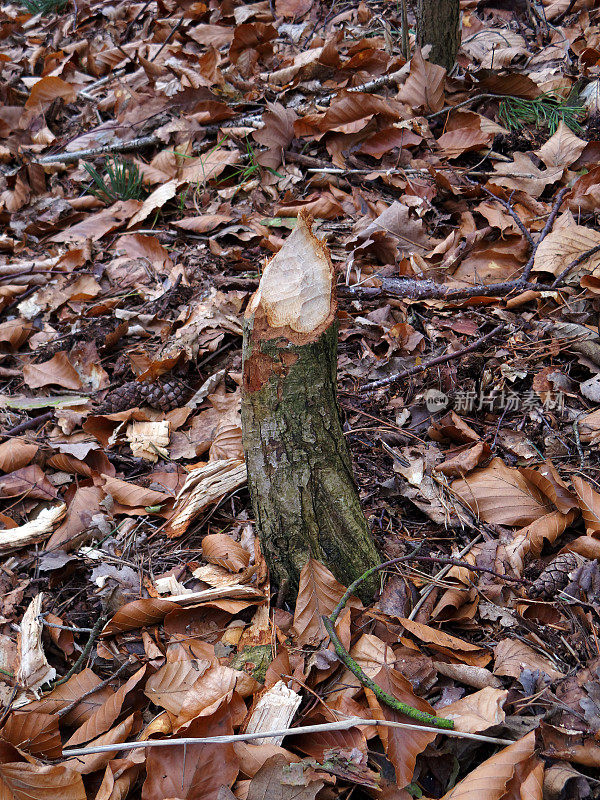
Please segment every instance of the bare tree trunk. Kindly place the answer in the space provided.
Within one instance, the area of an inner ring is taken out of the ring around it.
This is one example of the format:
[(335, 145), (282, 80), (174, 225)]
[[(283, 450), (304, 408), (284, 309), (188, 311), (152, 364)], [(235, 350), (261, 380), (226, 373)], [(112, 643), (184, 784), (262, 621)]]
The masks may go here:
[(460, 30), (459, 26), (460, 12), (460, 0), (417, 0), (417, 44), (422, 47), (428, 44), (432, 46), (428, 61), (445, 67), (448, 72), (453, 68), (460, 43)]
[[(301, 214), (297, 227), (267, 267), (245, 315), (242, 424), (250, 491), (261, 544), (269, 569), (283, 596), (295, 596), (300, 571), (311, 555), (329, 567), (339, 581), (347, 585), (380, 561), (361, 509), (350, 458), (341, 425), (336, 393), (337, 333), (334, 271), (326, 246), (312, 234), (308, 220)], [(373, 596), (375, 581), (365, 586), (364, 597)]]

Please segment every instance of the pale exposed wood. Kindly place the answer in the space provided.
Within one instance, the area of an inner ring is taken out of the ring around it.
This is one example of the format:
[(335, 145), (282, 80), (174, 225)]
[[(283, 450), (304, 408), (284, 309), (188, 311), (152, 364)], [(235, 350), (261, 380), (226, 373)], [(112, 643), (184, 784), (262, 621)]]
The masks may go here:
[[(246, 727), (246, 732), (251, 733), (279, 731), (289, 728), (291, 722), (302, 700), (300, 695), (287, 687), (283, 681), (279, 681), (262, 696), (254, 709)], [(253, 743), (258, 744), (272, 743), (280, 746), (285, 736), (270, 737), (255, 739)]]

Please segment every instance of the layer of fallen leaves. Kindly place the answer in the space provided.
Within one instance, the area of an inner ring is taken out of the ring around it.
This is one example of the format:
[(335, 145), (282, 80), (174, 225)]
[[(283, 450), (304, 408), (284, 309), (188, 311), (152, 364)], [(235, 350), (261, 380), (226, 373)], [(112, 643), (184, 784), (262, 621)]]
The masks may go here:
[[(80, 2), (39, 17), (9, 3), (0, 10), (0, 369), (3, 440), (0, 444), (0, 701), (0, 793), (1, 797), (121, 800), (380, 797), (587, 799), (598, 785), (600, 718), (600, 488), (597, 483), (600, 406), (598, 304), (600, 265), (597, 211), (600, 195), (600, 14), (591, 0), (553, 0), (519, 6), (462, 1), (462, 44), (452, 76), (415, 45), (410, 7), (410, 61), (401, 52), (402, 5), (376, 2), (327, 6), (312, 0), (182, 4)], [(266, 258), (278, 251), (302, 208), (314, 217), (349, 292), (340, 298), (340, 395), (363, 502), (382, 555), (416, 555), (385, 574), (379, 599), (368, 609), (353, 597), (337, 621), (338, 636), (363, 671), (399, 701), (453, 719), (458, 732), (499, 737), (505, 746), (374, 724), (315, 734), (183, 746), (177, 739), (269, 731), (345, 719), (408, 721), (382, 704), (337, 660), (322, 624), (346, 590), (320, 562), (306, 564), (295, 608), (276, 608), (246, 496), (240, 413), (242, 315)], [(578, 89), (584, 110), (579, 129), (527, 125), (509, 132), (498, 115), (502, 97), (534, 98)], [(365, 402), (357, 399), (357, 386), (467, 346), (501, 321), (504, 331), (483, 349), (437, 366)], [(138, 168), (143, 184), (139, 196), (99, 200), (84, 162), (104, 175), (105, 148)], [(382, 278), (409, 278), (455, 288), (479, 286), (482, 295), (454, 303), (377, 295)], [(529, 292), (487, 297), (484, 284), (518, 279), (562, 189), (566, 190), (550, 231), (534, 254)], [(166, 747), (122, 749), (120, 744), (168, 740)], [(548, 285), (581, 256), (556, 291)]]

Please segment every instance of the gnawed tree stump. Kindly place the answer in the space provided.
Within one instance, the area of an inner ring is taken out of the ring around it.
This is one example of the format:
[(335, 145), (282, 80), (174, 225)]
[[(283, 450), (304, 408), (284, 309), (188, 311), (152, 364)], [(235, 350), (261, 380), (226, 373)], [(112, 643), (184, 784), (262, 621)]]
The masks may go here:
[[(280, 596), (296, 596), (300, 571), (311, 555), (326, 565), (345, 586), (380, 562), (360, 505), (346, 442), (342, 430), (336, 392), (337, 338), (335, 275), (327, 247), (313, 235), (307, 216), (299, 215), (298, 224), (281, 249), (267, 264), (258, 288), (251, 299), (245, 317), (242, 416), (243, 439), (247, 462), (249, 487), (261, 545), (272, 577), (280, 587)], [(376, 578), (364, 587), (365, 598), (373, 595)]]

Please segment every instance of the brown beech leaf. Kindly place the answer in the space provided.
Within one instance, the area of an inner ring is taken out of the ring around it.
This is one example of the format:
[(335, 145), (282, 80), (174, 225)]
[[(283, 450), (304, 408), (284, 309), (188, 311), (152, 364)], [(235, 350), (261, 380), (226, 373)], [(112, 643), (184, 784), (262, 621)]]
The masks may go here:
[(444, 83), (447, 72), (444, 68), (423, 59), (421, 50), (417, 48), (411, 61), (409, 76), (397, 95), (398, 99), (408, 104), (414, 110), (422, 109), (428, 112), (439, 111), (444, 105)]
[(576, 136), (562, 119), (556, 131), (541, 148), (535, 151), (547, 167), (563, 167), (570, 166), (578, 159), (586, 145), (586, 141)]
[(144, 258), (158, 270), (163, 270), (168, 271), (173, 265), (168, 252), (155, 236), (149, 236), (134, 233), (121, 236), (115, 243), (112, 249), (123, 253), (131, 258)]
[[(215, 743), (217, 744), (177, 745), (153, 748), (148, 751), (146, 771), (147, 775), (142, 791), (142, 800), (165, 800), (165, 798), (176, 798), (183, 800), (216, 800), (221, 786), (231, 787), (237, 776), (239, 769), (238, 761), (232, 744)], [(233, 726), (228, 706), (223, 706), (214, 715), (196, 718), (185, 731), (185, 737), (209, 737), (233, 734)]]
[(96, 795), (95, 800), (123, 800), (128, 796), (144, 766), (145, 760), (145, 752), (141, 751), (131, 753), (125, 758), (111, 760), (107, 765), (102, 783)]
[(29, 464), (38, 452), (38, 445), (28, 442), (21, 438), (16, 437), (8, 440), (0, 444), (0, 471), (7, 473), (15, 471)]
[[(378, 733), (387, 754), (394, 767), (398, 786), (407, 786), (412, 780), (417, 756), (436, 738), (437, 733), (429, 731), (420, 731), (416, 728), (407, 729), (388, 727), (380, 727)], [(394, 698), (421, 711), (435, 716), (436, 712), (425, 700), (416, 696), (409, 681), (399, 672), (385, 665), (374, 679), (375, 683)], [(370, 689), (364, 689), (374, 718), (397, 722), (414, 723), (412, 719), (406, 715), (399, 713), (379, 702)]]
[(205, 644), (206, 652), (190, 653), (180, 646), (170, 654), (171, 659), (153, 676), (147, 682), (145, 692), (153, 703), (164, 708), (168, 712), (174, 732), (195, 718), (214, 714), (223, 703), (230, 704), (238, 679), (243, 678), (242, 673), (229, 667), (219, 665), (210, 653), (211, 647)]
[(45, 76), (34, 85), (24, 106), (31, 109), (41, 105), (47, 105), (59, 97), (70, 103), (77, 99), (77, 89), (71, 84), (58, 77), (52, 76)]
[(47, 800), (51, 798), (60, 798), (60, 800), (86, 800), (86, 794), (81, 775), (63, 765), (45, 766), (23, 762), (0, 763), (0, 797), (7, 800)]
[(58, 724), (59, 720), (58, 716), (39, 712), (31, 712), (23, 710), (16, 710), (11, 713), (6, 723), (0, 731), (2, 739), (34, 756), (56, 759), (62, 755), (62, 744)]
[(109, 730), (120, 715), (124, 701), (129, 693), (133, 691), (145, 674), (147, 667), (143, 667), (138, 670), (115, 692), (109, 697), (103, 705), (98, 708), (93, 715), (89, 718), (78, 728), (65, 745), (67, 747), (74, 747), (94, 739)]
[(511, 542), (506, 545), (506, 551), (509, 562), (518, 576), (522, 575), (525, 562), (528, 556), (537, 557), (541, 553), (545, 541), (552, 543), (559, 537), (574, 520), (577, 512), (572, 511), (567, 514), (562, 513), (557, 510), (540, 518), (524, 528), (516, 531)]
[[(557, 276), (574, 260), (588, 250), (600, 244), (600, 232), (582, 225), (572, 225), (552, 230), (541, 243), (536, 252), (534, 260), (534, 270), (541, 272), (547, 272)], [(586, 260), (579, 269), (572, 270), (569, 274), (573, 280), (582, 273), (587, 274), (596, 270), (600, 267), (600, 253), (596, 253)]]
[(193, 642), (187, 645), (181, 644), (173, 644), (168, 647), (166, 662), (155, 674), (150, 676), (146, 683), (144, 691), (154, 704), (165, 709), (171, 718), (177, 718), (186, 702), (186, 698), (196, 682), (201, 679), (205, 672), (218, 664), (213, 646), (205, 642)]
[(51, 240), (56, 242), (83, 241), (90, 239), (97, 241), (107, 234), (123, 226), (142, 206), (142, 201), (131, 199), (129, 200), (120, 200), (108, 208), (90, 215), (80, 222), (54, 235)]
[(162, 621), (166, 615), (179, 609), (178, 604), (168, 600), (159, 598), (145, 598), (128, 603), (121, 608), (117, 612), (104, 628), (101, 635), (105, 636), (149, 626)]
[(94, 745), (99, 746), (116, 744), (115, 749), (107, 752), (92, 753), (73, 757), (66, 760), (65, 764), (81, 774), (89, 774), (105, 767), (108, 762), (115, 758), (119, 751), (118, 744), (126, 741), (132, 730), (135, 718), (133, 713), (115, 727), (93, 741), (90, 746)]
[(518, 679), (524, 669), (539, 670), (547, 674), (553, 681), (563, 677), (563, 673), (556, 669), (549, 659), (533, 650), (530, 646), (516, 639), (506, 638), (497, 644), (494, 650), (495, 663), (494, 674), (502, 676), (509, 676)]
[(594, 536), (600, 533), (600, 493), (594, 490), (589, 483), (578, 476), (574, 476), (572, 480), (573, 485), (578, 496), (583, 518), (586, 526), (586, 531), (588, 536)]
[(202, 541), (202, 553), (205, 560), (209, 562), (223, 567), (231, 572), (238, 572), (248, 566), (250, 559), (250, 554), (244, 549), (240, 543), (234, 541), (232, 537), (225, 534), (208, 534)]
[[(299, 590), (295, 610), (293, 627), (299, 642), (303, 645), (318, 646), (327, 636), (321, 617), (325, 615), (329, 616), (340, 600), (346, 590), (326, 567), (314, 559), (310, 559), (300, 573)], [(357, 598), (351, 598), (346, 605), (359, 608), (363, 605)]]
[(540, 729), (544, 745), (543, 755), (555, 759), (560, 759), (577, 763), (596, 770), (600, 769), (600, 746), (596, 735), (592, 732), (583, 735), (581, 731), (572, 731), (550, 725), (542, 721), (540, 725)]
[(305, 771), (303, 763), (294, 764), (290, 766), (286, 758), (280, 755), (275, 755), (265, 763), (251, 781), (249, 786), (246, 800), (313, 800), (324, 785), (324, 781), (317, 779), (313, 771), (309, 766)]
[(169, 495), (152, 489), (147, 489), (136, 484), (132, 483), (113, 477), (107, 475), (103, 475), (105, 480), (103, 489), (112, 496), (114, 500), (124, 506), (135, 508), (140, 507), (142, 508), (155, 506), (163, 504), (171, 499)]
[(535, 731), (530, 731), (526, 736), (500, 751), (474, 769), (461, 781), (444, 795), (442, 800), (471, 800), (475, 797), (487, 800), (511, 800), (518, 798), (529, 800), (542, 800), (542, 793), (544, 769), (543, 763), (534, 755), (535, 747)]
[(57, 385), (68, 389), (77, 390), (82, 389), (82, 383), (80, 378), (74, 367), (70, 362), (66, 353), (62, 351), (55, 354), (53, 358), (48, 361), (36, 364), (26, 364), (23, 368), (23, 375), (24, 381), (29, 387), (33, 389), (51, 385)]
[(238, 741), (240, 742), (234, 742), (234, 749), (239, 761), (240, 773), (251, 778), (255, 775), (270, 758), (277, 755), (283, 756), (288, 763), (297, 762), (301, 760), (300, 756), (287, 750), (281, 746), (268, 743), (258, 744), (251, 742)]
[(424, 624), (407, 619), (399, 618), (400, 624), (409, 632), (432, 649), (450, 655), (455, 659), (474, 666), (484, 667), (491, 659), (491, 654), (482, 648)]
[(524, 526), (555, 510), (549, 501), (536, 486), (526, 479), (518, 469), (507, 467), (500, 458), (494, 458), (486, 468), (479, 468), (463, 479), (455, 480), (451, 485), (452, 489), (471, 509), (473, 513), (488, 523), (505, 525)]
[(23, 495), (33, 499), (39, 499), (48, 500), (56, 498), (57, 492), (55, 488), (49, 481), (40, 467), (36, 464), (24, 467), (6, 475), (0, 476), (0, 497), (15, 497)]
[(257, 142), (267, 148), (267, 151), (258, 155), (258, 162), (263, 166), (276, 169), (281, 165), (283, 150), (287, 148), (294, 138), (294, 124), (297, 119), (297, 115), (292, 109), (288, 109), (280, 103), (268, 103), (262, 117), (264, 124), (263, 128), (253, 132), (252, 136)]
[(502, 162), (494, 165), (495, 174), (493, 178), (493, 183), (510, 189), (523, 190), (535, 198), (539, 197), (547, 186), (560, 180), (565, 168), (553, 166), (543, 170), (533, 163), (530, 156), (516, 151), (513, 155), (513, 162)]
[(81, 486), (75, 491), (68, 508), (66, 518), (54, 532), (48, 541), (46, 548), (49, 552), (59, 548), (70, 551), (79, 545), (89, 529), (94, 515), (101, 512), (100, 502), (104, 499), (106, 493), (100, 486)]
[(188, 217), (184, 219), (172, 222), (173, 225), (179, 228), (201, 234), (206, 233), (215, 229), (221, 225), (232, 221), (232, 215), (221, 213), (207, 214), (192, 217)]
[[(81, 672), (74, 675), (66, 682), (58, 686), (40, 700), (34, 701), (22, 708), (29, 713), (40, 713), (52, 715), (63, 710), (68, 706), (75, 704), (73, 709), (63, 717), (64, 722), (71, 726), (77, 726), (87, 719), (95, 712), (96, 708), (104, 702), (113, 691), (108, 687), (93, 694), (88, 694), (103, 681), (90, 669), (86, 668)], [(87, 695), (84, 702), (77, 703), (83, 695)]]
[(481, 732), (504, 722), (505, 716), (503, 708), (509, 691), (497, 688), (487, 687), (439, 709), (440, 715), (454, 720), (456, 730), (469, 733)]

